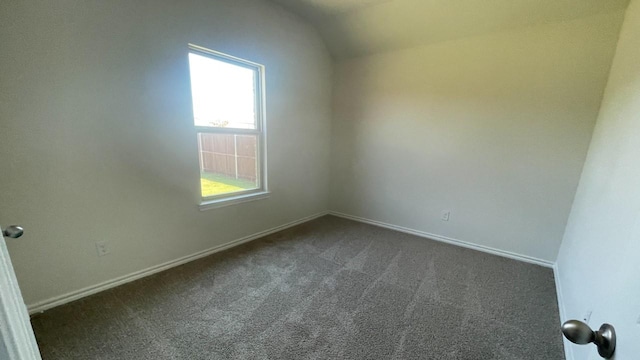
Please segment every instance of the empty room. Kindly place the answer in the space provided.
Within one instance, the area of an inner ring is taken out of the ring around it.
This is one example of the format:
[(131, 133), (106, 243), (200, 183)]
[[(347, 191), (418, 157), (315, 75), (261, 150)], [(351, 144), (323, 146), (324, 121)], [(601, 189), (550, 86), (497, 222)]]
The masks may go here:
[(0, 360), (183, 359), (263, 359), (640, 360), (640, 0), (0, 0), (0, 310)]

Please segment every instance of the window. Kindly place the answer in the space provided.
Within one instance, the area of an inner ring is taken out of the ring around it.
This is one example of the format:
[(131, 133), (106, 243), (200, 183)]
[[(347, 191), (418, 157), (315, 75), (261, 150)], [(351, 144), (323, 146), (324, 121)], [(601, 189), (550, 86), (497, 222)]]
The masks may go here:
[(264, 66), (196, 46), (189, 45), (189, 60), (194, 122), (197, 136), (202, 203), (201, 210), (265, 197), (267, 193), (265, 171), (263, 95), (263, 84)]

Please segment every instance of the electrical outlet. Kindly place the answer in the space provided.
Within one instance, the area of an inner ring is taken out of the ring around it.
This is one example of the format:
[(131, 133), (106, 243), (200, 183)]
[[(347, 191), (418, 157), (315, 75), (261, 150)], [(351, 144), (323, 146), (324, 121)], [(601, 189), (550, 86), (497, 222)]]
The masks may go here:
[(583, 317), (583, 321), (587, 324), (589, 324), (590, 319), (593, 312), (593, 310), (589, 310), (587, 311), (586, 311)]
[(108, 248), (108, 243), (105, 241), (99, 241), (95, 243), (97, 254), (100, 257), (104, 256), (110, 253), (109, 246)]
[(451, 212), (446, 210), (442, 212), (441, 219), (443, 221), (449, 221), (450, 219)]

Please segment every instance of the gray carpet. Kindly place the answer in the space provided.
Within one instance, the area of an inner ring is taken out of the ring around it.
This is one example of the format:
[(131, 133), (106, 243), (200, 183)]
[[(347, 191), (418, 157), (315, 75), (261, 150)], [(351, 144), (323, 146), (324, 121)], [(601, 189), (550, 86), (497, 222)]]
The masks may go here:
[(32, 323), (44, 359), (423, 359), (520, 359), (564, 359), (553, 275), (548, 269), (330, 216), (326, 216), (250, 243), (48, 311), (33, 318)]

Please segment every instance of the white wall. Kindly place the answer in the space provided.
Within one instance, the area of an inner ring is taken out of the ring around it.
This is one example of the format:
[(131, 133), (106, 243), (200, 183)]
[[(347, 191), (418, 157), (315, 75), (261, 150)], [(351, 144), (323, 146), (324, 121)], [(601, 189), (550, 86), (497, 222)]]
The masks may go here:
[[(331, 101), (331, 60), (322, 42), (313, 29), (274, 4), (253, 0), (37, 1), (13, 0), (0, 2), (0, 168), (0, 218), (3, 224), (20, 223), (26, 230), (23, 238), (9, 242), (9, 248), (26, 303), (30, 304), (96, 284), (327, 210)], [(203, 212), (198, 211), (199, 181), (196, 138), (192, 125), (187, 52), (190, 42), (266, 65), (266, 76), (269, 182), (272, 195), (269, 199)], [(97, 240), (108, 240), (112, 254), (98, 258), (94, 244)]]
[[(332, 174), (332, 210), (549, 261), (555, 260), (589, 143), (615, 47), (623, 12), (619, 11), (572, 21), (550, 24), (479, 36), (340, 62), (335, 66)], [(447, 223), (440, 220), (442, 210), (451, 210), (451, 220)]]
[[(640, 10), (640, 1), (634, 0), (627, 11), (600, 114), (597, 123), (558, 259), (559, 278), (566, 318), (582, 319), (586, 311), (593, 310), (590, 322), (591, 328), (597, 328), (604, 322), (612, 323), (616, 328), (618, 336), (617, 360), (638, 360), (640, 352)], [(595, 347), (570, 345), (576, 359), (599, 359)]]

